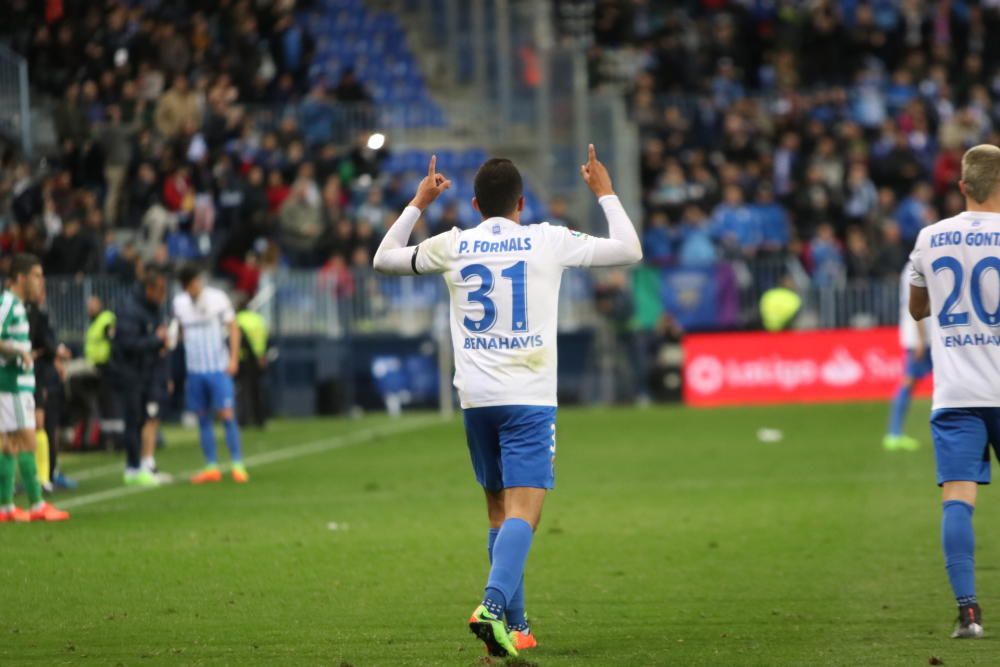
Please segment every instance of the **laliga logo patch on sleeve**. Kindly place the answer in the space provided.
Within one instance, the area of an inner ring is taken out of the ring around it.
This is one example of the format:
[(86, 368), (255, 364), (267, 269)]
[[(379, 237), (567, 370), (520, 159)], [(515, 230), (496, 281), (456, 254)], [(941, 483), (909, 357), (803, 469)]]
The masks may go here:
[(582, 232), (574, 230), (570, 230), (570, 235), (577, 238), (582, 239), (586, 239), (590, 237), (586, 234)]

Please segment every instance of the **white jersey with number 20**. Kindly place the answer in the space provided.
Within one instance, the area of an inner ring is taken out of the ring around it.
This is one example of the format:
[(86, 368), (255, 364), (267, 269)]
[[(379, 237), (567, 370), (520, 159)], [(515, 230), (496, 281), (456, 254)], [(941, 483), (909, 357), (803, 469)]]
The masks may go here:
[(596, 238), (551, 224), (521, 225), (502, 217), (493, 217), (468, 230), (453, 229), (421, 243), (413, 262), (418, 273), (442, 273), (450, 291), (451, 325), (456, 370), (454, 382), (463, 408), (503, 405), (557, 405), (557, 305), (562, 273), (566, 267), (590, 266)]
[(957, 216), (927, 227), (920, 232), (911, 256), (912, 267), (910, 283), (928, 289), (933, 326), (925, 328), (931, 341), (934, 364), (934, 393), (933, 408), (988, 407), (1000, 406), (1000, 213), (964, 212)]

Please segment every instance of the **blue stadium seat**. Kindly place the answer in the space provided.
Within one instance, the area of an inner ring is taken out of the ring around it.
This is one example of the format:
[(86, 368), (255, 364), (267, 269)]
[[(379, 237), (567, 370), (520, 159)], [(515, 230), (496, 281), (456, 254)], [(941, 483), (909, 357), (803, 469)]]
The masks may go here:
[(424, 77), (407, 43), (405, 32), (397, 16), (391, 12), (370, 11), (362, 0), (321, 0), (312, 11), (297, 12), (296, 20), (309, 29), (317, 40), (317, 63), (308, 75), (314, 82), (323, 76), (332, 87), (345, 67), (353, 66), (358, 77), (380, 105), (405, 107), (406, 111), (398, 114), (394, 109), (386, 113), (391, 125), (407, 127), (444, 127), (448, 122), (443, 109), (432, 100)]

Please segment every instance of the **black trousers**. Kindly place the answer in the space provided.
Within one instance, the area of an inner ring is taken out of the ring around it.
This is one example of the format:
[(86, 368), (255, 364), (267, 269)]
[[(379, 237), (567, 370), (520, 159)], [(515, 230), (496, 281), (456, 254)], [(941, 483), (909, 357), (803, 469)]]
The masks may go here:
[(126, 386), (120, 385), (114, 385), (114, 389), (123, 412), (124, 424), (123, 442), (126, 453), (126, 464), (128, 468), (138, 469), (141, 464), (142, 429), (149, 417), (148, 407), (151, 398), (148, 388), (150, 384), (149, 379), (144, 379), (133, 385)]
[(55, 383), (40, 387), (36, 391), (36, 407), (44, 412), (45, 430), (49, 443), (49, 455), (50, 475), (55, 475), (57, 471), (60, 427), (62, 422), (65, 403), (65, 392), (62, 383)]
[(265, 372), (255, 360), (244, 360), (240, 362), (236, 380), (236, 405), (237, 419), (240, 426), (254, 426), (261, 427), (265, 425), (267, 417), (267, 407), (265, 383)]

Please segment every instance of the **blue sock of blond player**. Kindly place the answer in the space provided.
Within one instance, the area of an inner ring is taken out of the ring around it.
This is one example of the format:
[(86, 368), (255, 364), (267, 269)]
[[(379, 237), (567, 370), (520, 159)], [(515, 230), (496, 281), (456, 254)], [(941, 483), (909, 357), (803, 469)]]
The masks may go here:
[(224, 427), (225, 439), (232, 463), (242, 463), (242, 458), (240, 433), (237, 421), (233, 418), (224, 420)]
[(958, 500), (951, 500), (943, 502), (942, 535), (942, 543), (948, 576), (956, 599), (959, 605), (968, 605), (976, 602), (974, 568), (974, 555), (975, 541), (972, 520), (974, 509), (972, 505)]
[(217, 465), (217, 452), (214, 428), (214, 421), (211, 415), (203, 414), (198, 417), (200, 441), (204, 457), (208, 466), (213, 466)]
[[(525, 630), (529, 627), (525, 616), (524, 589), (524, 579), (523, 575), (517, 589), (511, 598), (507, 603), (505, 613), (507, 625), (513, 630)], [(488, 550), (491, 566), (493, 562), (493, 550), (495, 541), (500, 530), (499, 528), (490, 528), (488, 534)]]
[(903, 427), (910, 402), (912, 389), (908, 386), (901, 386), (897, 392), (892, 402), (890, 414), (889, 436), (898, 436), (902, 435)]
[(486, 587), (483, 604), (492, 613), (497, 616), (503, 615), (521, 583), (527, 558), (533, 537), (533, 530), (528, 522), (519, 518), (511, 518), (504, 521), (498, 533), (493, 550), (493, 560), (489, 577)]

